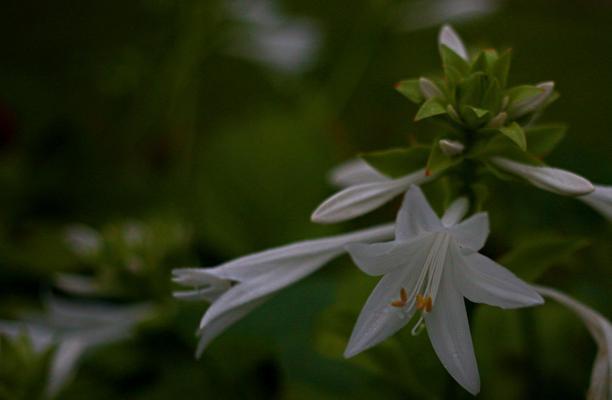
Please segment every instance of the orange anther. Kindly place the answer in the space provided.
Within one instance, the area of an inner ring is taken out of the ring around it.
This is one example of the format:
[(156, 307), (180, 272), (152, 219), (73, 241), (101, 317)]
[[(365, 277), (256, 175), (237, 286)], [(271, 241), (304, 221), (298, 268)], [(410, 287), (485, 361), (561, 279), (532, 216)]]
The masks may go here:
[(391, 302), (391, 306), (399, 308), (403, 307), (407, 304), (408, 298), (407, 292), (404, 288), (400, 288), (400, 299), (395, 301)]
[(416, 299), (416, 307), (417, 309), (422, 310), (426, 312), (430, 312), (432, 308), (432, 300), (430, 296), (426, 296), (426, 297), (419, 294), (417, 294)]

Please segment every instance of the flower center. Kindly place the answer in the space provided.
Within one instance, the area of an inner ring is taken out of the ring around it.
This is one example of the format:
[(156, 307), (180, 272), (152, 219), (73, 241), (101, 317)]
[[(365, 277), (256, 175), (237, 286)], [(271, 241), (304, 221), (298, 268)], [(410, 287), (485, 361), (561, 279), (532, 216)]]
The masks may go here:
[(390, 304), (392, 307), (409, 310), (413, 307), (417, 310), (421, 311), (421, 316), (412, 331), (413, 334), (417, 334), (422, 330), (424, 314), (431, 312), (435, 302), (448, 252), (448, 248), (451, 235), (447, 232), (440, 232), (435, 234), (431, 247), (418, 277), (412, 291), (408, 292), (403, 286), (400, 290), (400, 295), (398, 300), (393, 300)]

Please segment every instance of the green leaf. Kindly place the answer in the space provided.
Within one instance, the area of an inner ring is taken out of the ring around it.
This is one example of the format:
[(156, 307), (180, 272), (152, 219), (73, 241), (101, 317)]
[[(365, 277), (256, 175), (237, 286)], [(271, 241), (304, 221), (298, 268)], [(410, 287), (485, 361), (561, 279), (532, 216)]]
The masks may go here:
[(523, 130), (519, 124), (514, 122), (508, 126), (500, 128), (499, 130), (502, 134), (506, 136), (519, 146), (523, 150), (527, 150), (527, 144), (525, 134)]
[(387, 176), (394, 178), (403, 176), (422, 168), (426, 165), (428, 157), (430, 151), (429, 147), (423, 146), (415, 146), (408, 148), (399, 148), (360, 154), (360, 157), (366, 161), (371, 166)]
[(434, 174), (439, 173), (449, 168), (458, 164), (463, 160), (463, 156), (459, 155), (455, 156), (448, 156), (444, 154), (441, 150), (439, 145), (437, 144), (442, 137), (438, 137), (440, 138), (435, 139), (434, 144), (431, 149), (427, 163), (427, 174)]
[(457, 86), (457, 101), (460, 109), (468, 105), (476, 107), (480, 107), (482, 102), (484, 92), (488, 85), (488, 77), (482, 72), (478, 72), (471, 75), (463, 81)]
[(506, 91), (506, 95), (508, 96), (509, 100), (509, 104), (513, 104), (513, 103), (525, 100), (542, 94), (544, 90), (535, 86), (531, 85), (520, 85), (511, 88)]
[(417, 79), (410, 79), (406, 80), (402, 80), (395, 85), (395, 89), (411, 101), (417, 104), (421, 103), (424, 99), (420, 89), (419, 80)]
[(549, 125), (544, 125), (531, 127), (527, 129), (526, 134), (528, 141), (528, 151), (533, 154), (540, 156), (546, 155), (552, 151), (564, 137), (567, 127), (559, 124), (553, 124)]
[(451, 84), (458, 82), (458, 78), (466, 76), (469, 72), (470, 66), (467, 61), (462, 58), (458, 55), (451, 49), (444, 45), (440, 45), (440, 53), (442, 61), (445, 74)]
[(528, 281), (536, 281), (546, 270), (555, 265), (566, 262), (573, 254), (589, 245), (588, 241), (583, 239), (569, 238), (550, 235), (540, 235), (537, 237), (532, 237), (525, 240), (519, 244), (511, 251), (503, 256), (499, 261), (500, 264), (510, 269), (520, 277)]
[(447, 113), (446, 109), (439, 100), (433, 98), (428, 100), (421, 106), (416, 115), (414, 120), (417, 121), (427, 118)]
[(498, 80), (502, 88), (506, 86), (510, 68), (511, 63), (511, 59), (512, 53), (510, 48), (501, 54), (495, 62), (491, 71), (492, 75)]
[(489, 79), (488, 85), (483, 94), (481, 102), (482, 108), (486, 109), (490, 111), (492, 115), (496, 115), (500, 111), (501, 107), (502, 99), (502, 92), (500, 84), (497, 78)]
[(473, 129), (476, 129), (481, 126), (488, 121), (490, 114), (488, 110), (483, 109), (470, 106), (464, 106), (461, 113), (463, 118), (469, 127)]

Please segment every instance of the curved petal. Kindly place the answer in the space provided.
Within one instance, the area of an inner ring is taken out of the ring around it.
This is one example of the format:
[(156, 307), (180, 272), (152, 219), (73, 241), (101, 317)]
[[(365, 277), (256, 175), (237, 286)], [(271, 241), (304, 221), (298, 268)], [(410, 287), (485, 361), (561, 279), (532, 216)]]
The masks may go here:
[(488, 214), (484, 212), (475, 214), (457, 225), (450, 228), (450, 232), (457, 241), (460, 246), (475, 251), (479, 251), (484, 245), (489, 234), (489, 223)]
[(256, 301), (248, 303), (233, 309), (213, 320), (198, 330), (199, 341), (196, 351), (196, 357), (199, 358), (211, 342), (233, 324), (242, 318), (267, 300), (267, 298), (261, 298)]
[(480, 390), (480, 380), (476, 361), (463, 297), (454, 287), (452, 281), (452, 274), (446, 269), (443, 275), (435, 304), (431, 313), (425, 314), (425, 319), (429, 338), (436, 353), (441, 362), (452, 377), (471, 394), (476, 395)]
[(354, 262), (361, 270), (367, 274), (375, 276), (381, 275), (387, 273), (396, 268), (408, 263), (421, 252), (429, 248), (429, 237), (419, 238), (409, 242), (393, 242), (369, 244), (348, 244), (346, 248)]
[(323, 202), (311, 215), (311, 221), (319, 223), (331, 223), (340, 222), (360, 216), (373, 210), (386, 203), (403, 192), (413, 183), (420, 183), (426, 178), (424, 170), (417, 172), (399, 179), (381, 181), (361, 184), (349, 187), (337, 193)]
[(491, 160), (496, 166), (511, 173), (522, 177), (538, 188), (562, 195), (571, 196), (579, 196), (588, 194), (594, 191), (594, 186), (586, 179), (574, 173), (556, 168), (529, 165), (517, 162), (501, 157), (493, 157)]
[(442, 218), (442, 224), (447, 227), (455, 225), (464, 217), (467, 212), (469, 208), (469, 200), (465, 197), (460, 197), (454, 201), (447, 209), (444, 214)]
[(341, 255), (342, 251), (339, 252), (323, 254), (316, 257), (310, 256), (294, 260), (290, 268), (277, 268), (248, 280), (239, 283), (228, 290), (219, 297), (209, 308), (202, 319), (200, 327), (203, 327), (211, 321), (232, 309), (243, 305), (249, 302), (265, 296), (281, 289), (299, 280), (312, 273), (336, 256)]
[(396, 219), (396, 240), (408, 240), (419, 236), (424, 232), (432, 232), (443, 228), (442, 223), (429, 204), (422, 191), (418, 186), (412, 186), (405, 195), (403, 202)]
[(453, 273), (458, 291), (472, 302), (488, 304), (505, 309), (509, 309), (543, 304), (543, 299), (532, 287), (521, 280), (508, 270), (486, 257), (478, 253), (474, 253), (467, 255), (462, 255), (456, 245), (451, 251), (451, 256), (453, 260)]
[(392, 271), (383, 277), (370, 295), (359, 316), (348, 343), (344, 356), (348, 358), (372, 347), (391, 336), (408, 323), (414, 312), (414, 306), (403, 310), (389, 305), (393, 300), (400, 297), (401, 287), (408, 291), (408, 297), (414, 294), (410, 293), (415, 284), (428, 252), (420, 252), (410, 263)]
[(391, 179), (376, 170), (361, 158), (356, 158), (347, 161), (333, 168), (328, 175), (328, 181), (337, 187), (343, 188), (351, 186), (370, 182), (387, 181)]
[(612, 186), (605, 186), (595, 185), (595, 190), (591, 193), (587, 195), (578, 198), (583, 201), (590, 206), (599, 212), (605, 217), (612, 222)]
[(469, 59), (466, 49), (462, 41), (456, 32), (452, 28), (450, 25), (444, 25), (440, 31), (438, 40), (440, 45), (444, 45), (451, 49), (458, 55), (465, 60), (468, 61)]

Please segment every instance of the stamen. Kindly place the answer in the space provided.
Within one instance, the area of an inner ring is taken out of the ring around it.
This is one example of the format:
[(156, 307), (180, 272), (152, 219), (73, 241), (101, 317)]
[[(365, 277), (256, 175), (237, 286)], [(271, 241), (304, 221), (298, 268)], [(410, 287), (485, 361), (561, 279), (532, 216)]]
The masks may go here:
[(421, 310), (424, 312), (430, 312), (432, 308), (432, 300), (431, 296), (424, 296), (420, 294), (417, 294), (416, 299), (416, 309)]
[(425, 327), (425, 326), (424, 322), (423, 324), (424, 318), (422, 314), (421, 316), (411, 331), (412, 336), (416, 336), (422, 332)]
[(393, 307), (401, 308), (405, 306), (406, 305), (408, 300), (408, 296), (406, 290), (402, 287), (400, 290), (400, 300), (396, 300), (390, 303)]

